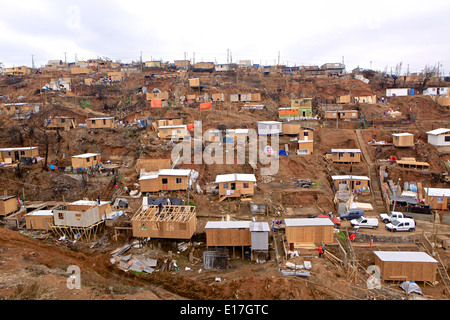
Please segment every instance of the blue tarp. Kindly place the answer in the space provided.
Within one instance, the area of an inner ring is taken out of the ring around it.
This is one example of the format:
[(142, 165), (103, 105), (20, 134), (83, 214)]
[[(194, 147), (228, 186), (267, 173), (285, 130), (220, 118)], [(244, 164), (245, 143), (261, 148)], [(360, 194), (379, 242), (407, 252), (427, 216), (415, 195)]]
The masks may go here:
[(281, 149), (279, 151), (279, 155), (282, 155), (287, 156), (287, 154), (285, 150)]

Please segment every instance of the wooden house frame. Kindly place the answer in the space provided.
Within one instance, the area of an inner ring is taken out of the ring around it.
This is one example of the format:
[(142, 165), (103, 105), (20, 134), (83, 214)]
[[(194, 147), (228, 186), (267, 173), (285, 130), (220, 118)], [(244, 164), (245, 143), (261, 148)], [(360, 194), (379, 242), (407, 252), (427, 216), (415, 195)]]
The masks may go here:
[(145, 238), (145, 237), (171, 239), (190, 239), (196, 230), (196, 207), (194, 206), (164, 205), (161, 209), (156, 205), (150, 206), (141, 206), (131, 219), (132, 229), (134, 237)]
[(49, 231), (54, 221), (53, 211), (51, 210), (36, 210), (31, 212), (24, 215), (25, 224), (27, 229), (34, 230), (44, 230)]
[(18, 209), (18, 201), (16, 197), (14, 196), (0, 196), (0, 216), (5, 216), (10, 214), (14, 212)]
[(285, 219), (286, 239), (288, 243), (301, 244), (323, 244), (334, 243), (334, 226), (333, 222), (329, 219), (321, 218), (299, 218), (297, 219)]
[(386, 281), (408, 281), (435, 282), (437, 270), (438, 261), (427, 254), (423, 252), (397, 251), (374, 251), (375, 261), (375, 265), (379, 267), (382, 279)]

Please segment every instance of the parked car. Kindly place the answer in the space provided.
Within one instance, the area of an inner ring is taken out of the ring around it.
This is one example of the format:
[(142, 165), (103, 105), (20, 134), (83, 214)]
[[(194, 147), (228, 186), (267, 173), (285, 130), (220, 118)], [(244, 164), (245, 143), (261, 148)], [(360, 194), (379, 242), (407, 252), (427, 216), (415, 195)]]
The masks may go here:
[(357, 219), (352, 219), (350, 222), (352, 226), (352, 227), (365, 228), (370, 228), (374, 229), (378, 228), (378, 222), (379, 222), (377, 218), (367, 218), (363, 216)]
[(414, 219), (408, 218), (399, 218), (390, 223), (386, 224), (386, 226), (385, 226), (387, 230), (396, 232), (397, 231), (414, 231), (416, 227), (416, 223)]
[(338, 218), (334, 217), (330, 217), (329, 215), (324, 214), (320, 214), (315, 217), (320, 218), (329, 218), (337, 228), (338, 227), (341, 225), (341, 220)]
[(380, 214), (380, 217), (383, 222), (386, 223), (392, 222), (397, 219), (402, 218), (410, 218), (412, 219), (414, 217), (404, 215), (402, 212), (399, 212), (393, 211), (388, 214)]
[(349, 220), (356, 219), (360, 217), (364, 216), (364, 211), (361, 209), (349, 209), (347, 212), (340, 214), (339, 218), (342, 220)]

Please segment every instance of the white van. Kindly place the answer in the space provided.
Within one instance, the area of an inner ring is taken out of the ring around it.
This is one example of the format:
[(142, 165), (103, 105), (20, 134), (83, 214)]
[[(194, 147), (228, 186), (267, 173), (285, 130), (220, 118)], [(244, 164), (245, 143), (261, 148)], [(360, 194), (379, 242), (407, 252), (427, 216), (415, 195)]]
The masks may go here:
[(370, 228), (374, 229), (378, 227), (378, 222), (379, 222), (377, 218), (367, 218), (363, 216), (357, 219), (354, 219), (350, 221), (352, 227), (359, 228)]
[(414, 231), (416, 227), (416, 223), (414, 219), (408, 218), (400, 218), (395, 220), (391, 223), (386, 224), (386, 229), (390, 231)]

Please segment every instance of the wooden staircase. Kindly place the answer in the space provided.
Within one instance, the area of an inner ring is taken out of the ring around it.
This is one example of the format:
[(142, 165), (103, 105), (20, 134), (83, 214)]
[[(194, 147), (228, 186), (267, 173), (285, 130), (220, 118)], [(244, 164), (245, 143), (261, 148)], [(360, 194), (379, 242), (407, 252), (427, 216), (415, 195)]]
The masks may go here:
[(362, 132), (363, 130), (359, 129), (354, 131), (356, 131), (356, 135), (359, 147), (361, 151), (363, 160), (364, 160), (368, 167), (368, 174), (369, 176), (374, 205), (374, 209), (379, 213), (389, 211), (384, 200), (382, 195), (379, 177), (377, 167), (375, 163), (372, 160), (369, 149), (368, 150), (367, 144), (364, 140)]

